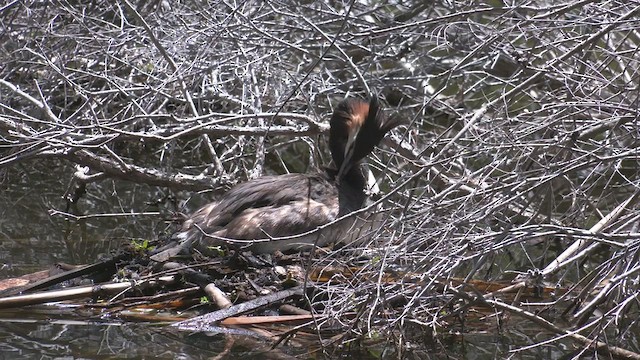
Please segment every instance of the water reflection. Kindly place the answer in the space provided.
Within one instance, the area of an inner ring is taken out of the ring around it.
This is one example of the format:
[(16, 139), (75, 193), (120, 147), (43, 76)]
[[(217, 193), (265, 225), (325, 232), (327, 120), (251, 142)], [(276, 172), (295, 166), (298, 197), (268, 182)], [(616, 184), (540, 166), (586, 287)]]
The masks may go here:
[(141, 358), (156, 359), (206, 359), (214, 356), (222, 351), (225, 342), (223, 338), (209, 338), (205, 341), (201, 338), (187, 336), (183, 333), (178, 333), (167, 327), (154, 326), (150, 324), (95, 322), (50, 321), (43, 320), (30, 323), (20, 321), (13, 322), (3, 318), (0, 322), (0, 337), (5, 340), (0, 344), (0, 359), (17, 359), (94, 358), (123, 359)]
[(79, 221), (66, 219), (62, 216), (50, 216), (50, 210), (68, 211), (78, 215), (88, 215), (110, 213), (153, 212), (170, 213), (165, 204), (156, 200), (166, 198), (166, 190), (120, 181), (105, 180), (98, 184), (89, 184), (83, 197), (67, 210), (67, 202), (64, 197), (72, 177), (73, 167), (66, 165), (35, 162), (28, 176), (9, 171), (3, 174), (0, 195), (0, 262), (6, 265), (0, 274), (4, 278), (45, 269), (57, 262), (80, 264), (91, 263), (117, 249), (122, 242), (135, 238), (154, 239), (166, 229), (163, 219), (169, 216), (120, 217), (94, 218)]

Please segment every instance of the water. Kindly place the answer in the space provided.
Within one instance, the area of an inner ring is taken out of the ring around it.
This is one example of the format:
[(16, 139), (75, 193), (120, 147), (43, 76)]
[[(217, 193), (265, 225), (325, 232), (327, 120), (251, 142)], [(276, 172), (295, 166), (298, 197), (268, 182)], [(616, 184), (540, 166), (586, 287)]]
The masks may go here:
[(205, 359), (217, 355), (223, 348), (225, 339), (203, 339), (176, 332), (169, 328), (147, 324), (104, 322), (100, 321), (88, 322), (63, 320), (53, 321), (44, 319), (32, 322), (16, 321), (3, 318), (0, 324), (0, 335), (3, 339), (0, 349), (0, 359), (76, 359), (80, 358), (95, 359), (138, 359), (142, 358), (153, 359)]

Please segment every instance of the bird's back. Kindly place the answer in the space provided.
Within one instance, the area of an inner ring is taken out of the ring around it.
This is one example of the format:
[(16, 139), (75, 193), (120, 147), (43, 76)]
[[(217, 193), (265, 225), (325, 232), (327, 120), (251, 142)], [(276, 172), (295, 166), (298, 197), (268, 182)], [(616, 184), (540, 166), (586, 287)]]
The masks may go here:
[[(176, 236), (179, 240), (196, 239), (199, 248), (214, 246), (225, 244), (246, 247), (259, 252), (265, 252), (271, 249), (285, 250), (291, 247), (283, 242), (273, 241), (273, 238), (287, 237), (308, 232), (335, 220), (339, 213), (339, 191), (335, 184), (325, 174), (289, 174), (276, 176), (265, 176), (238, 185), (231, 189), (218, 200), (199, 209), (184, 223), (182, 229)], [(267, 242), (271, 242), (267, 250), (259, 250), (265, 247)]]

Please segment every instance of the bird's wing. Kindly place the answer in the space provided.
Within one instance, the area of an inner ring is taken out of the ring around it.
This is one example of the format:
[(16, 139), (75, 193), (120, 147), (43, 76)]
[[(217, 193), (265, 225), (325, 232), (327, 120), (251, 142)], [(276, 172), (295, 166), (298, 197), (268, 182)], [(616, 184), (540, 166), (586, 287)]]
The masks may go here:
[(193, 242), (202, 238), (208, 234), (213, 236), (207, 239), (207, 246), (213, 246), (217, 237), (235, 239), (265, 239), (293, 235), (306, 232), (336, 219), (339, 209), (337, 188), (322, 175), (289, 174), (277, 176), (266, 176), (237, 185), (222, 196), (217, 202), (211, 203), (199, 209), (184, 223), (181, 231), (175, 237), (181, 242), (177, 247), (163, 251), (151, 258), (157, 261), (163, 261), (183, 250), (192, 246)]
[(336, 219), (338, 214), (338, 198), (333, 202), (323, 203), (310, 199), (292, 201), (286, 204), (268, 206), (257, 208), (248, 208), (244, 210), (235, 217), (228, 224), (213, 235), (225, 238), (251, 240), (290, 236), (307, 232)]
[[(203, 229), (214, 230), (232, 225), (240, 225), (240, 219), (248, 220), (259, 215), (263, 212), (265, 217), (272, 216), (286, 216), (288, 212), (294, 211), (314, 213), (319, 213), (322, 206), (330, 207), (335, 206), (337, 211), (337, 201), (332, 205), (332, 199), (337, 199), (337, 188), (320, 176), (301, 174), (289, 174), (277, 176), (266, 176), (246, 182), (236, 186), (223, 195), (218, 202), (206, 206), (195, 212), (191, 219)], [(304, 202), (308, 202), (309, 209), (305, 209)]]

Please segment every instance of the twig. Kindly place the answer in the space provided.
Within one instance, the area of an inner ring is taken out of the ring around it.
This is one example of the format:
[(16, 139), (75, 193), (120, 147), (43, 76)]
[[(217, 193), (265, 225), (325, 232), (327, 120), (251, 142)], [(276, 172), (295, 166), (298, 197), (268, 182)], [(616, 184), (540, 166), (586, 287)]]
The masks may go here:
[[(619, 205), (606, 216), (604, 217), (588, 231), (592, 233), (597, 233), (620, 217), (630, 204), (635, 201), (640, 194), (640, 190), (636, 190), (630, 197)], [(578, 239), (546, 267), (542, 270), (542, 274), (546, 276), (555, 272), (568, 264), (566, 260), (586, 244), (589, 242), (583, 239)], [(577, 258), (571, 258), (572, 262)]]
[(302, 287), (296, 287), (294, 288), (281, 291), (268, 295), (263, 296), (250, 301), (233, 306), (227, 309), (220, 310), (184, 321), (172, 324), (172, 326), (181, 330), (194, 331), (200, 331), (205, 327), (230, 317), (243, 313), (254, 310), (260, 307), (268, 305), (285, 299), (295, 295), (302, 295)]
[[(84, 298), (90, 296), (104, 296), (115, 293), (126, 291), (138, 285), (134, 282), (112, 283), (90, 286), (85, 286), (77, 287), (61, 290), (57, 290), (34, 293), (26, 295), (19, 295), (4, 297), (0, 297), (0, 308), (10, 308), (68, 300)], [(174, 277), (164, 277), (157, 280), (157, 281), (166, 284), (174, 281)], [(151, 287), (156, 281), (150, 281), (148, 283)]]

